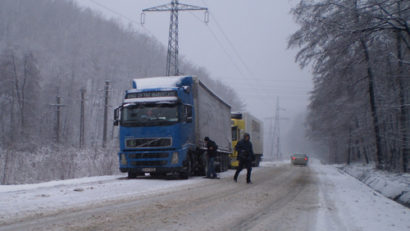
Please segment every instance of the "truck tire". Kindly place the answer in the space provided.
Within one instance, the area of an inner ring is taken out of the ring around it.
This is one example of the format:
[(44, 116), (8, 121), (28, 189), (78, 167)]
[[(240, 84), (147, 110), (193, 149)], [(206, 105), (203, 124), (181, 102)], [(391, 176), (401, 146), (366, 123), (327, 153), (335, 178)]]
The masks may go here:
[(185, 171), (180, 172), (180, 175), (181, 179), (187, 179), (192, 175), (193, 165), (192, 167), (193, 163), (192, 160), (191, 155), (192, 154), (188, 153), (186, 163), (186, 167)]
[(128, 178), (131, 179), (135, 179), (137, 177), (137, 173), (135, 172), (128, 172)]
[(204, 176), (206, 175), (207, 165), (206, 154), (204, 153), (199, 153), (197, 157), (197, 160), (195, 168), (195, 175), (200, 176)]

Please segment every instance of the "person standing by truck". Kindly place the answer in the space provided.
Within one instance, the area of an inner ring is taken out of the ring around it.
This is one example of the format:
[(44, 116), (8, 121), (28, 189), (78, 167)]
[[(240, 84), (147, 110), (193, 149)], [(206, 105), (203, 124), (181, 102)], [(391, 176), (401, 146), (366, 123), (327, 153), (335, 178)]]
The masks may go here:
[(210, 178), (214, 179), (218, 178), (216, 173), (215, 170), (214, 164), (215, 158), (217, 154), (217, 146), (215, 142), (208, 137), (205, 137), (204, 140), (206, 144), (207, 148), (208, 168), (207, 166), (206, 178)]
[(254, 156), (252, 144), (250, 141), (250, 135), (247, 133), (245, 133), (242, 140), (238, 142), (236, 146), (235, 145), (235, 149), (238, 153), (238, 157), (239, 165), (235, 173), (234, 177), (234, 181), (237, 182), (237, 179), (239, 174), (244, 167), (246, 167), (247, 171), (247, 183), (249, 184), (253, 183), (251, 181), (252, 161), (254, 160)]

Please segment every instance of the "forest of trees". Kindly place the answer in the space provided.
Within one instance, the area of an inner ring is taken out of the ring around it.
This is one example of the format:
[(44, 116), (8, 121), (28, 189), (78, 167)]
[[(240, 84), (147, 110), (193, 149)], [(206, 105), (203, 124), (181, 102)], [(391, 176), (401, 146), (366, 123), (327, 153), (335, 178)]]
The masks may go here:
[[(113, 20), (109, 21), (89, 9), (82, 9), (69, 0), (0, 0), (0, 184), (31, 182), (44, 180), (69, 178), (87, 175), (110, 174), (117, 168), (116, 143), (111, 117), (113, 108), (120, 104), (125, 90), (130, 88), (132, 78), (155, 76), (163, 76), (165, 71), (166, 48), (154, 38), (137, 32), (132, 26), (125, 26)], [(233, 90), (220, 82), (210, 79), (205, 69), (181, 60), (180, 69), (182, 73), (197, 75), (219, 95), (230, 103), (235, 111), (245, 107)], [(109, 101), (108, 141), (105, 149), (101, 148), (103, 136), (104, 89), (106, 80), (110, 82)], [(84, 147), (80, 149), (81, 90), (85, 90), (84, 119), (85, 132)], [(56, 142), (57, 108), (60, 108), (59, 143)], [(57, 96), (61, 101), (61, 107), (57, 107)]]
[(410, 170), (409, 161), (410, 149), (409, 145), (410, 131), (410, 1), (406, 0), (300, 0), (292, 12), (300, 27), (290, 38), (289, 47), (299, 49), (296, 60), (303, 67), (312, 67), (314, 78), (314, 87), (306, 123), (308, 137), (327, 147), (325, 153), (327, 160), (331, 162), (344, 162), (361, 161), (365, 163), (374, 162), (379, 169), (391, 171), (406, 172)]

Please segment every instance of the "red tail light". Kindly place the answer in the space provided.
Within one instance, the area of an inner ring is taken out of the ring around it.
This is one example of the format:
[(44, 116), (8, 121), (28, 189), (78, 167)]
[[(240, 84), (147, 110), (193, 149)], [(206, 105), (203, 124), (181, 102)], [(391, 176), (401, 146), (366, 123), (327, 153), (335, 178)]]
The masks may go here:
[(293, 157), (292, 156), (292, 160), (295, 160), (297, 158)]
[(306, 161), (309, 159), (306, 157), (303, 159)]

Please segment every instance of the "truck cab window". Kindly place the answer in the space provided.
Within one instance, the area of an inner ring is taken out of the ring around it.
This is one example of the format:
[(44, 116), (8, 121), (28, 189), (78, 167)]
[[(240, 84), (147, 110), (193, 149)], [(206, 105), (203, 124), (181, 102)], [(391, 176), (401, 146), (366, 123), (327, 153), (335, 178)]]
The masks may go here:
[(176, 104), (138, 104), (140, 105), (135, 105), (124, 107), (121, 114), (122, 118), (122, 125), (129, 126), (151, 126), (166, 125), (173, 124), (178, 122), (178, 112), (177, 108), (178, 108)]

